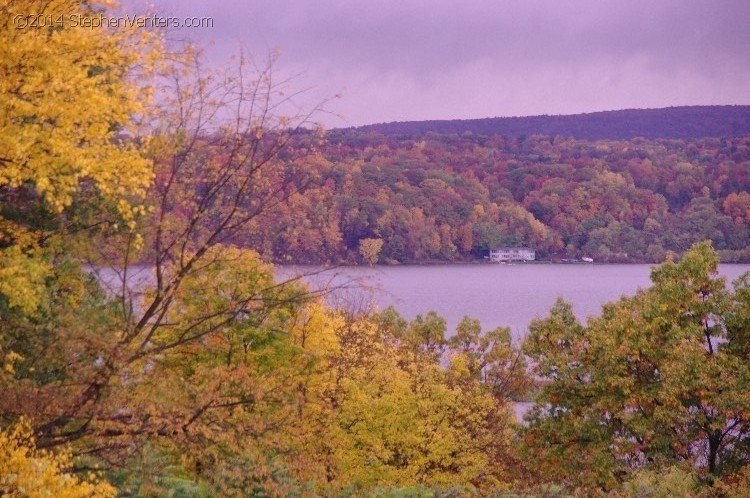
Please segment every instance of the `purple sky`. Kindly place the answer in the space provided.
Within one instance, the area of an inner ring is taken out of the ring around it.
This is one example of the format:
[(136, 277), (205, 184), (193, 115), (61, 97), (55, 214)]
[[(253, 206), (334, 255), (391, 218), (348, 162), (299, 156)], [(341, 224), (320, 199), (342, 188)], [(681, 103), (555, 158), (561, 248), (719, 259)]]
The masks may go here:
[[(342, 117), (320, 116), (328, 128), (389, 121), (465, 118), (545, 114), (566, 114), (603, 110), (705, 104), (750, 104), (750, 0), (550, 0), (468, 1), (323, 0), (151, 0), (163, 15), (213, 17), (214, 28), (184, 30), (181, 34), (202, 43), (210, 43), (209, 56), (219, 62), (242, 45), (262, 59), (271, 49), (282, 52), (277, 67), (282, 74), (301, 74), (296, 86), (310, 88), (305, 97), (311, 102), (340, 93), (341, 97), (326, 107)], [(129, 11), (141, 0), (122, 0)]]

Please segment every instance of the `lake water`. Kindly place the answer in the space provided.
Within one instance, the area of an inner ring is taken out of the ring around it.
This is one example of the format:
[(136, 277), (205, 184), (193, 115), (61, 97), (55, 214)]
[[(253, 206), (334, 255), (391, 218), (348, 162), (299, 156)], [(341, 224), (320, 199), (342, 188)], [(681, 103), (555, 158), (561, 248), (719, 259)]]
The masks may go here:
[[(523, 338), (531, 320), (546, 315), (559, 295), (571, 303), (580, 320), (600, 313), (601, 305), (625, 295), (631, 295), (639, 288), (648, 288), (651, 265), (583, 264), (519, 264), (514, 265), (468, 264), (409, 266), (341, 267), (306, 279), (314, 286), (346, 284), (344, 288), (333, 292), (331, 298), (333, 304), (353, 308), (365, 308), (370, 302), (380, 309), (392, 305), (406, 318), (410, 319), (433, 309), (446, 319), (450, 335), (464, 314), (479, 319), (485, 330), (500, 326), (509, 326), (515, 339)], [(720, 265), (719, 273), (730, 282), (750, 269), (750, 265)], [(283, 277), (311, 272), (312, 267), (281, 267), (276, 271)]]
[[(313, 288), (331, 287), (336, 289), (328, 296), (329, 304), (359, 310), (394, 306), (407, 320), (434, 310), (446, 319), (449, 336), (463, 316), (467, 315), (479, 319), (486, 330), (499, 326), (509, 326), (514, 338), (519, 339), (525, 335), (531, 319), (545, 317), (559, 295), (571, 303), (578, 318), (582, 320), (600, 313), (601, 305), (650, 285), (649, 274), (652, 265), (616, 264), (519, 264), (510, 265), (494, 264), (411, 265), (364, 267), (339, 267), (305, 278)], [(153, 274), (149, 267), (134, 267), (129, 276), (130, 286), (136, 288), (148, 286), (153, 280)], [(315, 267), (285, 266), (276, 270), (279, 279), (321, 271)], [(750, 265), (728, 265), (719, 266), (719, 273), (730, 282), (745, 272), (750, 271)], [(114, 273), (107, 269), (99, 269), (99, 276), (105, 286), (118, 281)]]

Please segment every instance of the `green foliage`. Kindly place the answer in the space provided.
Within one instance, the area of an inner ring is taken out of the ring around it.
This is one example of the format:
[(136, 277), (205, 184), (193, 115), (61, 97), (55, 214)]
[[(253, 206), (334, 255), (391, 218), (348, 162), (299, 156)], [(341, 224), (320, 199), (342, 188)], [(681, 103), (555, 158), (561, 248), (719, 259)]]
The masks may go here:
[(558, 302), (547, 319), (534, 322), (523, 348), (534, 362), (534, 372), (545, 380), (536, 406), (528, 418), (529, 426), (524, 430), (530, 458), (534, 458), (546, 478), (592, 489), (615, 489), (630, 468), (656, 469), (688, 461), (708, 481), (731, 473), (750, 460), (747, 445), (750, 429), (744, 418), (750, 407), (747, 393), (750, 370), (746, 355), (745, 320), (746, 292), (741, 278), (733, 292), (726, 291), (724, 279), (716, 277), (717, 256), (708, 242), (694, 246), (679, 263), (668, 262), (652, 271), (653, 287), (604, 306), (602, 317), (591, 319), (585, 327), (576, 322), (567, 303)]
[(700, 496), (700, 484), (692, 473), (678, 467), (669, 467), (661, 471), (651, 470), (641, 470), (636, 472), (616, 491), (609, 495), (615, 497), (652, 498), (667, 498), (675, 496), (687, 497)]

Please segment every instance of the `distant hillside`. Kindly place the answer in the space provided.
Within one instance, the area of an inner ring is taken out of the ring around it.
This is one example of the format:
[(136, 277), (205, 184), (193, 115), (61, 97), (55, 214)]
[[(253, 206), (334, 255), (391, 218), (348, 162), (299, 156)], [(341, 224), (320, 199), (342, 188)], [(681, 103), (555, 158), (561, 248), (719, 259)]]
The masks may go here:
[(391, 136), (419, 136), (429, 132), (444, 134), (461, 134), (467, 132), (483, 135), (497, 134), (511, 136), (542, 134), (593, 140), (603, 139), (660, 138), (673, 138), (677, 139), (692, 138), (738, 136), (750, 133), (750, 106), (692, 106), (657, 109), (634, 109), (570, 115), (548, 115), (524, 117), (510, 117), (462, 120), (446, 120), (395, 122), (369, 125), (355, 128), (360, 131), (375, 131)]

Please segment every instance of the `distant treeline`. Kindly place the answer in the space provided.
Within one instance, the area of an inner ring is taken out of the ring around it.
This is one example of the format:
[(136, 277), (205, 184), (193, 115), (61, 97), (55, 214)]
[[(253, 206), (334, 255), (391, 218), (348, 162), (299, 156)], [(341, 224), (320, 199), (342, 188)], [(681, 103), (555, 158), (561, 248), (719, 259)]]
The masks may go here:
[(358, 131), (375, 131), (389, 136), (414, 137), (428, 133), (455, 134), (470, 133), (484, 135), (500, 134), (514, 137), (533, 134), (557, 135), (591, 140), (645, 138), (692, 138), (736, 136), (750, 133), (750, 106), (686, 106), (657, 109), (635, 109), (599, 112), (571, 115), (548, 115), (521, 117), (505, 117), (465, 120), (439, 120), (383, 123), (359, 127)]
[[(289, 203), (265, 217), (243, 235), (242, 241), (276, 262), (317, 263), (349, 262), (412, 263), (439, 261), (466, 261), (484, 257), (490, 248), (504, 245), (533, 247), (541, 259), (593, 257), (597, 261), (662, 262), (668, 251), (684, 252), (696, 241), (711, 239), (725, 262), (750, 262), (750, 136), (722, 138), (680, 139), (583, 140), (542, 135), (514, 137), (495, 135), (428, 133), (415, 138), (402, 138), (365, 130), (332, 130), (298, 169), (304, 172)], [(724, 109), (740, 111), (740, 106)]]

